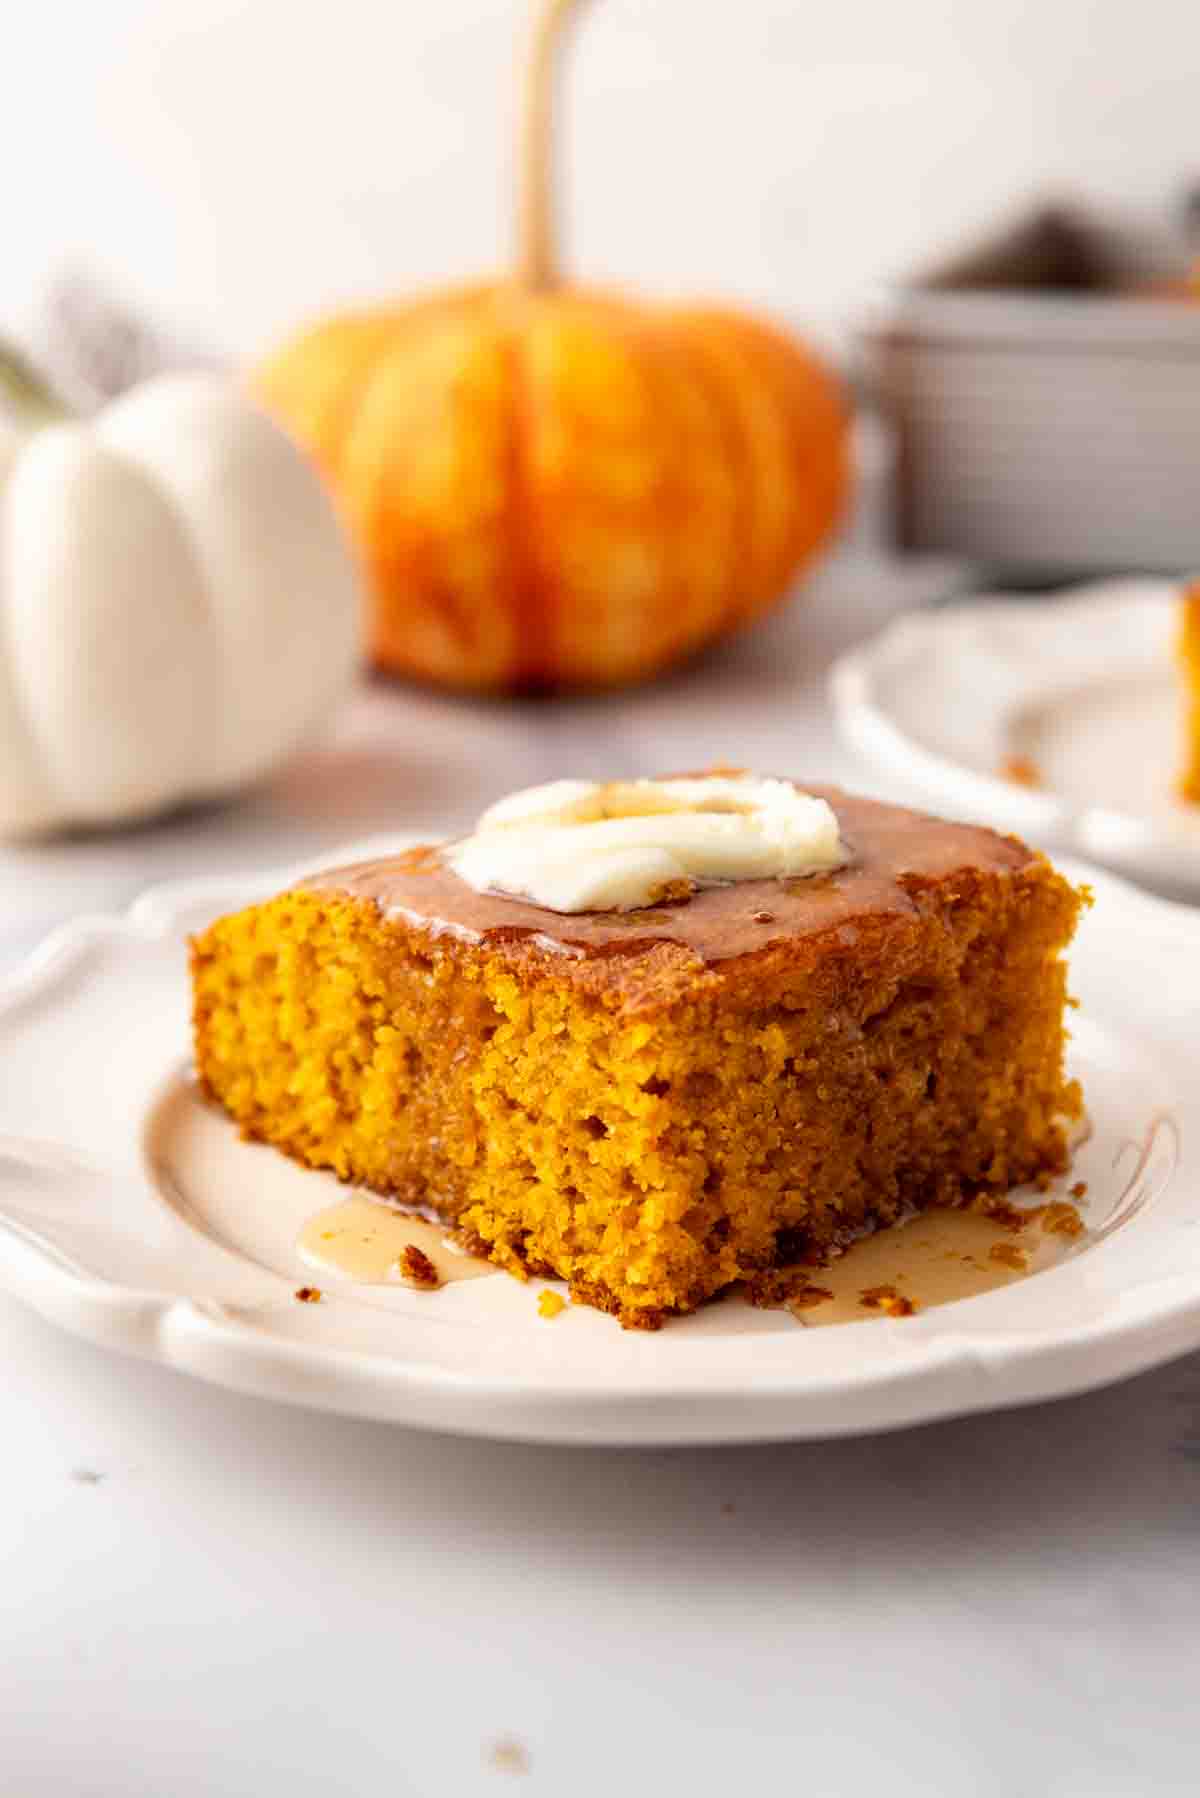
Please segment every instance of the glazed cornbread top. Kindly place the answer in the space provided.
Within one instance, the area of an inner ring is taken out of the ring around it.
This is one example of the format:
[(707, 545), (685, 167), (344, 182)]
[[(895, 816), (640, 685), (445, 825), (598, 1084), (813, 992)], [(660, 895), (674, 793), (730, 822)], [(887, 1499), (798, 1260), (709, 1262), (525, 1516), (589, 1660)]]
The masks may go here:
[(789, 781), (740, 773), (606, 782), (562, 780), (513, 794), (485, 811), (471, 836), (446, 846), (445, 860), (457, 875), (477, 891), (504, 893), (561, 913), (645, 907), (668, 897), (687, 897), (694, 885), (720, 880), (781, 877), (833, 869), (847, 860), (833, 810), (824, 799), (806, 794)]
[(588, 958), (630, 955), (658, 944), (676, 945), (709, 966), (763, 950), (784, 938), (792, 942), (820, 937), (870, 917), (915, 915), (922, 890), (962, 874), (1012, 876), (1036, 865), (1041, 859), (1016, 839), (980, 827), (952, 823), (827, 788), (805, 788), (833, 808), (847, 861), (836, 870), (793, 877), (750, 878), (700, 886), (688, 895), (634, 911), (600, 910), (564, 915), (517, 897), (474, 890), (448, 864), (448, 848), (431, 846), (323, 872), (302, 882), (303, 888), (370, 901), (412, 926), (490, 946), (536, 939), (539, 947)]

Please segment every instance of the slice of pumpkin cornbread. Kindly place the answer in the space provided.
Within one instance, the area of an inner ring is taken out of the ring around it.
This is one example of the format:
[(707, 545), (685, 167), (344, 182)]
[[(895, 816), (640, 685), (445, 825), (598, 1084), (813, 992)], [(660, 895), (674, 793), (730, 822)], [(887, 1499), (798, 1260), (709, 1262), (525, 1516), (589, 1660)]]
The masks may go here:
[(202, 1086), (253, 1138), (455, 1223), (471, 1246), (515, 1273), (551, 1272), (627, 1325), (654, 1326), (741, 1278), (920, 1207), (995, 1192), (1066, 1164), (1064, 1121), (1080, 1112), (1080, 1091), (1064, 1076), (1064, 962), (1082, 898), (1045, 860), (1014, 839), (825, 790), (846, 848), (847, 864), (831, 872), (704, 885), (640, 910), (562, 913), (466, 885), (436, 848), (333, 871), (215, 923), (193, 943), (195, 1055)]

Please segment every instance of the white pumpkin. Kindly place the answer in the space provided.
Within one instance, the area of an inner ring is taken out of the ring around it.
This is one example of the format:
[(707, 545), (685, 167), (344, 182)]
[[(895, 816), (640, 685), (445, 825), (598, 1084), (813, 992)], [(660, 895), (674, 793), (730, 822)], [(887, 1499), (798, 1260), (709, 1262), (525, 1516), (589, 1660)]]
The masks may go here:
[(0, 446), (0, 833), (11, 835), (139, 819), (185, 802), (229, 793), (269, 772), (326, 713), (349, 682), (359, 649), (360, 582), (331, 505), (311, 467), (280, 430), (223, 376), (195, 374), (163, 376), (140, 386), (88, 422), (50, 424)]

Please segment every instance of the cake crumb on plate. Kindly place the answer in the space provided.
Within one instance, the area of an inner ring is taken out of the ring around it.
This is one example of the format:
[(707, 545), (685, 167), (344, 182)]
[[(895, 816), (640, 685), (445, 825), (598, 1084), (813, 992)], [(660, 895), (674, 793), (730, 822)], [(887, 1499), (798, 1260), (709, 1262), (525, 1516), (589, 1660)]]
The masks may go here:
[(442, 1279), (432, 1260), (416, 1245), (408, 1244), (404, 1248), (396, 1265), (402, 1279), (408, 1284), (421, 1290), (434, 1290), (442, 1285)]
[(1039, 788), (1045, 783), (1041, 770), (1031, 757), (1020, 754), (1011, 754), (1004, 759), (1000, 768), (1001, 775), (1010, 782), (1030, 788)]
[(796, 1289), (786, 1300), (787, 1308), (795, 1313), (811, 1309), (832, 1299), (834, 1295), (830, 1289), (816, 1285), (803, 1285)]
[(917, 1307), (912, 1300), (901, 1294), (896, 1287), (889, 1285), (882, 1285), (862, 1290), (859, 1303), (866, 1309), (878, 1310), (889, 1316), (897, 1317), (910, 1316), (916, 1313)]
[(1064, 1201), (1054, 1201), (1041, 1208), (1039, 1218), (1042, 1230), (1049, 1234), (1057, 1234), (1072, 1237), (1082, 1234), (1084, 1227), (1083, 1222), (1074, 1206)]
[(528, 1751), (520, 1741), (512, 1737), (505, 1737), (497, 1740), (489, 1747), (488, 1758), (492, 1767), (497, 1771), (515, 1775), (524, 1775), (530, 1771), (530, 1759)]

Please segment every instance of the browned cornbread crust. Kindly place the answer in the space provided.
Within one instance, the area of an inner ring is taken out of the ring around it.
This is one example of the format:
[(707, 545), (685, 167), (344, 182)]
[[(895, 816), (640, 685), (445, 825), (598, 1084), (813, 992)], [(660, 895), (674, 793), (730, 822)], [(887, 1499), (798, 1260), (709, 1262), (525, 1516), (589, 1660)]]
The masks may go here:
[(561, 1274), (576, 1296), (644, 1326), (693, 1307), (732, 1281), (921, 1206), (1007, 1188), (1066, 1162), (1063, 1120), (1079, 1114), (1080, 1092), (1064, 1075), (1065, 948), (1082, 898), (1043, 858), (1013, 839), (817, 788), (834, 806), (854, 861), (833, 875), (721, 885), (643, 912), (564, 915), (464, 886), (432, 849), (329, 873), (215, 924), (193, 943), (195, 1050), (202, 1085), (245, 1129), (299, 1159), (448, 1218), (503, 1267)]

